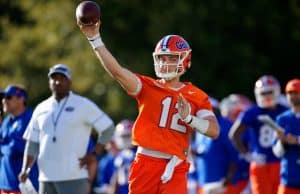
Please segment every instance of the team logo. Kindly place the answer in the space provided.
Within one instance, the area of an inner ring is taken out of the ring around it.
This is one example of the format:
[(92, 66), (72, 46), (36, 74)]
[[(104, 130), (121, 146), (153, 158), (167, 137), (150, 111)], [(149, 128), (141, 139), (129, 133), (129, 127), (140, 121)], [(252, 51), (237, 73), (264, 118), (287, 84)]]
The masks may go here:
[(66, 107), (65, 110), (67, 112), (73, 112), (75, 108), (73, 107)]
[(186, 42), (182, 41), (177, 42), (175, 43), (176, 47), (180, 50), (182, 49), (186, 49), (190, 47), (189, 46)]

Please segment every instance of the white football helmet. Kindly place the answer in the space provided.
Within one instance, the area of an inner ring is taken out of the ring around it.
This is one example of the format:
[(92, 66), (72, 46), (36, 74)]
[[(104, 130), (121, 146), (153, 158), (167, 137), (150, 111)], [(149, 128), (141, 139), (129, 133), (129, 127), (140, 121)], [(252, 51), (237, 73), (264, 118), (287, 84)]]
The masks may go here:
[(254, 91), (257, 105), (262, 108), (268, 108), (276, 106), (278, 103), (281, 93), (280, 85), (277, 79), (274, 77), (270, 75), (265, 75), (261, 77), (256, 81)]
[(224, 98), (220, 103), (220, 108), (222, 116), (226, 117), (227, 118), (231, 121), (234, 122), (237, 118), (239, 114), (249, 108), (253, 104), (251, 100), (245, 96), (240, 94), (230, 94), (230, 95)]
[[(154, 53), (153, 51), (153, 55), (154, 65), (157, 78), (158, 77), (166, 80), (170, 80), (178, 76), (183, 74), (191, 65), (191, 51), (192, 51), (187, 41), (182, 38), (181, 36), (177, 35), (168, 35), (164, 37), (157, 43)], [(161, 59), (163, 55), (176, 56), (177, 58), (176, 63), (172, 64), (171, 64), (166, 63)], [(174, 66), (176, 67), (171, 67)]]
[(132, 121), (125, 119), (121, 121), (116, 125), (116, 126), (114, 134), (114, 138), (116, 145), (118, 148), (119, 149), (127, 149), (132, 147), (131, 139), (133, 123)]

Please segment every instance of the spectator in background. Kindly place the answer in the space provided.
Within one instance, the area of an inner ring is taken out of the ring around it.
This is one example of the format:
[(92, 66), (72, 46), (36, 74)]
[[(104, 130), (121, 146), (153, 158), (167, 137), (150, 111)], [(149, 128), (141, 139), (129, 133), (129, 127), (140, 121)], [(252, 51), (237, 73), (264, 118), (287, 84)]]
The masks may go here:
[[(92, 155), (100, 153), (103, 149), (103, 145), (109, 141), (113, 133), (114, 129), (113, 120), (87, 98), (78, 95), (71, 92), (71, 74), (69, 69), (66, 65), (58, 64), (50, 68), (48, 75), (49, 81), (49, 87), (52, 92), (52, 96), (40, 103), (35, 109), (31, 120), (26, 130), (25, 137), (27, 141), (23, 165), (25, 170), (20, 173), (19, 178), (21, 182), (25, 182), (27, 175), (27, 169), (31, 167), (33, 162), (38, 157), (39, 175), (39, 179), (40, 185), (39, 190), (39, 194), (86, 194), (89, 188), (88, 173), (86, 167), (93, 159)], [(92, 128), (94, 128), (100, 134), (94, 152), (90, 153), (87, 150)]]
[(237, 153), (231, 142), (228, 137), (229, 130), (232, 124), (229, 120), (226, 119), (220, 114), (219, 103), (216, 99), (210, 97), (210, 101), (213, 107), (214, 112), (217, 118), (220, 128), (220, 134), (218, 138), (214, 140), (201, 134), (197, 133), (195, 135), (195, 141), (193, 146), (193, 150), (196, 155), (195, 159), (196, 165), (196, 169), (198, 177), (198, 183), (200, 187), (198, 194), (202, 194), (214, 193), (223, 194), (232, 194), (232, 182), (233, 174), (235, 170), (236, 164), (238, 158)]
[(287, 100), (291, 108), (291, 109), (281, 114), (277, 117), (277, 121), (278, 125), (282, 127), (283, 131), (277, 130), (276, 132), (278, 140), (273, 149), (276, 156), (281, 157), (281, 163), (280, 184), (279, 189), (277, 194), (300, 194), (300, 79), (293, 79), (288, 82), (285, 89)]
[[(256, 80), (254, 91), (257, 105), (252, 106), (240, 115), (231, 128), (230, 135), (236, 147), (244, 159), (250, 162), (250, 174), (251, 190), (253, 194), (276, 194), (279, 182), (279, 160), (272, 152), (272, 146), (275, 136), (275, 134), (271, 128), (260, 120), (260, 117), (267, 115), (274, 119), (278, 115), (287, 109), (285, 106), (278, 104), (279, 98), (281, 93), (280, 90), (280, 85), (275, 77), (269, 75), (265, 75)], [(246, 130), (249, 130), (249, 146), (245, 146), (243, 140), (243, 136)]]
[[(1, 127), (0, 136), (0, 146), (1, 150), (0, 157), (0, 194), (20, 194), (19, 186), (18, 175), (21, 172), (23, 156), (25, 145), (25, 141), (22, 137), (29, 122), (32, 115), (32, 110), (26, 107), (27, 103), (27, 94), (26, 90), (22, 87), (17, 85), (9, 85), (4, 92), (4, 97), (2, 100), (3, 106), (3, 110), (7, 115), (4, 119)], [(34, 164), (31, 169), (31, 174), (30, 179), (36, 190), (38, 189), (38, 183), (37, 179), (38, 175), (38, 172), (36, 164)]]

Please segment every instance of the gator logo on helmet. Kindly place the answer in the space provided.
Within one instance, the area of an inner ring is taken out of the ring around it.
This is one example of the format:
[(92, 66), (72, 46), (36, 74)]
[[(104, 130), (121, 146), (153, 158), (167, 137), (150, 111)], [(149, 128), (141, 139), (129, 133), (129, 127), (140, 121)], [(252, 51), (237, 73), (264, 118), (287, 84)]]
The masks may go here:
[(175, 44), (178, 49), (180, 50), (184, 49), (188, 49), (189, 48), (189, 44), (188, 46), (187, 42), (183, 41), (177, 41)]

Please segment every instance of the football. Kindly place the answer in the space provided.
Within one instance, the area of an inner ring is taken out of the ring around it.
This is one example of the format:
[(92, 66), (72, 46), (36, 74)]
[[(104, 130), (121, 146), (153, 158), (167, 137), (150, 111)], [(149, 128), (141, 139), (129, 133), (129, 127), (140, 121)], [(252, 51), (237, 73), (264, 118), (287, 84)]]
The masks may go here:
[(90, 1), (83, 1), (77, 6), (76, 11), (76, 20), (85, 25), (92, 25), (98, 22), (100, 18), (100, 12), (101, 14), (100, 7), (96, 2)]

